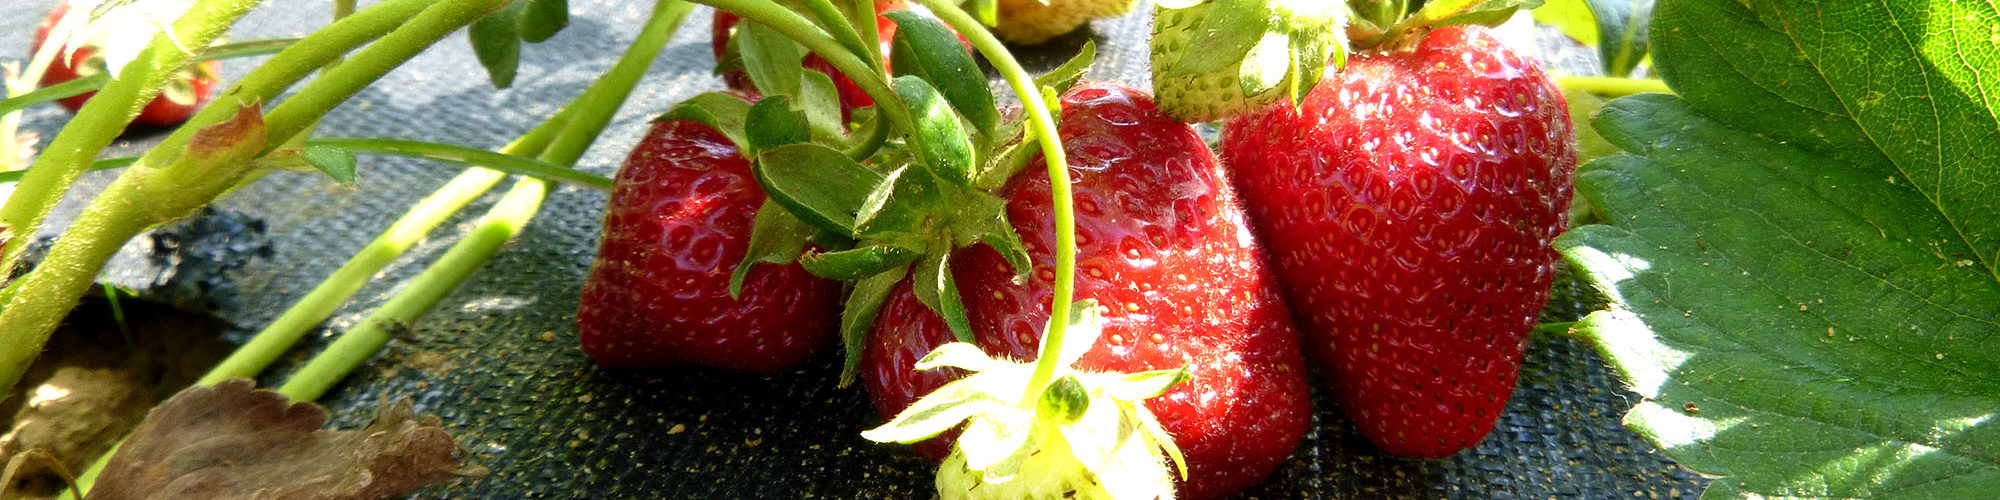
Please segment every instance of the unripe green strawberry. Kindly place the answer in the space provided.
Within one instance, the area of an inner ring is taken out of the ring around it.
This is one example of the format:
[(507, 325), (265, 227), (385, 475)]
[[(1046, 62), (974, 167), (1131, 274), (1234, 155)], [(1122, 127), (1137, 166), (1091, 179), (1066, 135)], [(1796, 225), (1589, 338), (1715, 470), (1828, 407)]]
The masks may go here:
[(1094, 19), (1118, 16), (1128, 12), (1136, 4), (1136, 0), (998, 0), (998, 24), (991, 29), (996, 36), (1010, 43), (1025, 45), (1039, 44), (1073, 31)]
[(1184, 122), (1209, 121), (1247, 113), (1289, 97), (1295, 104), (1318, 82), (1329, 61), (1337, 67), (1344, 64), (1346, 40), (1344, 34), (1346, 8), (1338, 2), (1310, 0), (1271, 0), (1227, 1), (1165, 0), (1156, 7), (1151, 46), (1151, 64), (1155, 91), (1161, 110)]

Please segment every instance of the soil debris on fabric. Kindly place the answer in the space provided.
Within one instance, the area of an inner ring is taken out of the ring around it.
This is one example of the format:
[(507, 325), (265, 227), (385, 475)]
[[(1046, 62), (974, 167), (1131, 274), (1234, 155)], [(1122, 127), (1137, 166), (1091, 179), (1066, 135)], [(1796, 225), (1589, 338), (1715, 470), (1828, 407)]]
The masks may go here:
[[(10, 458), (32, 450), (43, 452), (66, 471), (79, 472), (140, 422), (147, 410), (164, 397), (190, 384), (226, 354), (231, 346), (219, 338), (228, 326), (213, 318), (131, 298), (119, 301), (126, 324), (121, 328), (105, 298), (88, 298), (71, 314), (15, 389), (0, 402), (0, 458)], [(68, 484), (46, 460), (24, 460), (9, 483), (0, 486), (0, 500), (54, 497)]]

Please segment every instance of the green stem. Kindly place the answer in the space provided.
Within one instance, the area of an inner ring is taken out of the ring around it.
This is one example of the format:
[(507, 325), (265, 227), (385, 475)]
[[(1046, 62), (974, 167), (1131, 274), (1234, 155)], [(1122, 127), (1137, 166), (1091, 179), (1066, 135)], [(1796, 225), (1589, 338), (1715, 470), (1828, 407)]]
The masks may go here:
[(525, 225), (538, 209), (553, 183), (525, 178), (520, 180), (476, 226), (433, 264), (409, 282), (407, 286), (354, 328), (346, 332), (287, 380), (277, 391), (294, 400), (304, 401), (315, 400), (381, 349), (391, 337), (391, 329), (416, 320), (479, 268)]
[(1583, 91), (1603, 97), (1612, 98), (1642, 93), (1675, 93), (1661, 80), (1617, 77), (1579, 76), (1561, 76), (1556, 78), (1557, 85), (1563, 88)]
[(322, 115), (445, 36), (505, 5), (510, 0), (462, 0), (434, 4), (400, 27), (351, 55), (339, 65), (324, 73), (266, 114), (267, 135), (275, 140), (267, 142), (267, 152), (278, 147), (314, 123)]
[(878, 151), (885, 142), (890, 130), (885, 120), (877, 118), (869, 121), (867, 125), (869, 129), (866, 136), (863, 136), (863, 140), (844, 152), (849, 158), (859, 162), (864, 162)]
[[(301, 146), (324, 146), (346, 149), (359, 154), (389, 155), (430, 160), (471, 167), (488, 168), (506, 173), (550, 180), (598, 190), (609, 190), (613, 181), (606, 177), (504, 152), (496, 152), (448, 144), (390, 139), (360, 138), (318, 138), (300, 142)], [(138, 163), (140, 157), (121, 157), (100, 160), (89, 166), (91, 171), (121, 168)], [(309, 168), (301, 158), (274, 160), (268, 157), (259, 163), (275, 166)], [(22, 172), (0, 172), (0, 183), (14, 182), (20, 178)], [(247, 181), (258, 176), (254, 174)]]
[(902, 130), (913, 134), (916, 129), (914, 118), (904, 106), (894, 104), (902, 102), (890, 87), (879, 66), (871, 66), (846, 48), (831, 35), (795, 12), (765, 0), (693, 0), (693, 1), (738, 14), (745, 19), (771, 28), (806, 47), (810, 51), (819, 55), (858, 86), (877, 103), (876, 109)]
[[(395, 29), (428, 4), (430, 0), (386, 0), (343, 20), (322, 28), (284, 50), (248, 74), (147, 153), (146, 165), (169, 165), (197, 129), (227, 119), (241, 104), (269, 100), (313, 71), (352, 49)], [(0, 223), (16, 229), (16, 234), (32, 234), (74, 179), (130, 119), (110, 120), (93, 111), (86, 121), (87, 104), (35, 161), (27, 177), (39, 179), (31, 185), (26, 177), (0, 211)], [(9, 245), (0, 263), (0, 274), (15, 267), (22, 245)], [(91, 102), (115, 100), (95, 96)], [(109, 135), (99, 136), (108, 127)]]
[(212, 46), (193, 59), (194, 63), (235, 58), (269, 55), (279, 53), (302, 40), (298, 38), (275, 38), (233, 43)]
[[(521, 179), (481, 220), (475, 228), (395, 296), (288, 379), (280, 392), (296, 400), (316, 399), (382, 347), (390, 337), (383, 326), (407, 323), (422, 315), (483, 264), (532, 217), (553, 185), (545, 180)], [(617, 64), (562, 111), (508, 146), (507, 153), (537, 153), (541, 160), (572, 164), (626, 99), (692, 6), (678, 0), (661, 0), (638, 38)], [(355, 262), (380, 257), (372, 253), (394, 244), (392, 235), (415, 217), (445, 217), (451, 215), (425, 209), (434, 199), (449, 196), (442, 190), (427, 198), (314, 290), (230, 358), (202, 378), (200, 384), (212, 384), (229, 378), (254, 376), (294, 344), (303, 333), (326, 318), (355, 291), (338, 289), (357, 287), (375, 272), (349, 269), (373, 264)], [(115, 449), (102, 456), (78, 478), (76, 491), (88, 491)], [(587, 136), (578, 131), (592, 130)], [(473, 170), (460, 176), (475, 175)]]
[(212, 197), (183, 195), (187, 193), (219, 193), (248, 171), (257, 138), (252, 127), (234, 127), (235, 133), (219, 133), (211, 148), (166, 167), (141, 167), (122, 174), (85, 208), (54, 245), (43, 262), (20, 280), (20, 286), (0, 311), (0, 390), (11, 389), (38, 355), (52, 331), (84, 293), (107, 260), (129, 239), (157, 224), (185, 215), (205, 204)]
[[(44, 263), (26, 276), (0, 315), (0, 390), (11, 388), (41, 349), (51, 331), (72, 306), (96, 273), (124, 242), (149, 227), (186, 214), (218, 197), (250, 173), (248, 157), (239, 162), (225, 162), (180, 154), (185, 142), (164, 154), (165, 144), (148, 152), (140, 161), (141, 167), (126, 171), (89, 205), (77, 222), (60, 237)], [(464, 1), (430, 7), (377, 43), (360, 52), (373, 64), (347, 64), (319, 79), (263, 119), (259, 137), (266, 151), (281, 144), (338, 102), (313, 92), (337, 93), (343, 98), (388, 70), (378, 58), (400, 55), (393, 63), (408, 59), (424, 46), (483, 15)], [(38, 194), (27, 185), (38, 178), (32, 168), (23, 179), (20, 190)], [(495, 9), (505, 0), (480, 0)], [(157, 155), (173, 157), (171, 161), (148, 161)], [(26, 245), (9, 245), (10, 252)], [(106, 91), (122, 84), (115, 80)], [(81, 165), (70, 170), (82, 172)]]
[[(120, 70), (121, 77), (110, 82), (85, 104), (31, 165), (27, 174), (0, 210), (0, 223), (20, 234), (35, 235), (39, 225), (94, 157), (109, 144), (159, 91), (166, 81), (187, 64), (192, 56), (177, 44), (205, 47), (259, 2), (255, 0), (201, 0), (192, 6), (174, 22), (168, 30), (155, 36), (145, 49)], [(0, 262), (0, 276), (11, 273), (23, 245), (8, 245)]]
[(1034, 402), (1053, 377), (1059, 357), (1055, 351), (1062, 347), (1074, 294), (1073, 282), (1076, 262), (1075, 225), (1072, 189), (1063, 148), (1056, 126), (1033, 79), (999, 41), (973, 17), (947, 0), (915, 0), (930, 10), (947, 24), (957, 29), (1004, 78), (1021, 101), (1027, 116), (1028, 128), (1042, 148), (1050, 182), (1056, 237), (1056, 257), (1050, 322), (1038, 350), (1039, 358), (1024, 395), (1024, 405)]
[[(295, 374), (278, 391), (297, 400), (316, 399), (382, 348), (390, 338), (388, 327), (415, 321), (494, 255), (509, 240), (533, 217), (553, 185), (547, 181), (522, 178), (482, 219), (475, 228), (361, 324), (347, 332)], [(657, 3), (651, 20), (620, 61), (578, 99), (576, 113), (566, 128), (539, 157), (545, 161), (561, 164), (573, 163), (589, 145), (632, 90), (690, 8), (686, 2), (670, 0)]]
[(376, 238), (270, 324), (200, 379), (196, 385), (213, 385), (229, 378), (252, 378), (288, 350), (309, 331), (326, 319), (378, 272), (403, 254), (444, 221), (506, 178), (506, 173), (480, 168), (467, 170), (418, 203)]
[[(818, 21), (820, 26), (827, 28), (832, 36), (849, 50), (859, 55), (865, 61), (876, 67), (880, 67), (879, 48), (871, 50), (862, 39), (856, 30), (858, 25), (850, 22), (846, 16), (829, 0), (804, 0), (803, 3)], [(871, 22), (867, 25), (871, 30), (875, 24)]]
[(367, 138), (319, 138), (305, 141), (305, 145), (327, 146), (352, 150), (360, 153), (383, 154), (441, 161), (458, 164), (487, 167), (500, 171), (571, 184), (593, 189), (609, 191), (612, 179), (586, 172), (565, 168), (556, 163), (532, 160), (504, 152), (496, 152), (447, 144), (393, 139)]
[[(15, 95), (0, 102), (0, 113), (11, 113), (35, 104), (53, 101), (97, 90), (111, 80), (109, 73), (97, 73), (88, 76)], [(275, 54), (294, 43), (298, 39), (272, 39), (214, 46), (192, 60), (196, 62)]]
[(89, 76), (41, 88), (14, 96), (0, 102), (0, 113), (11, 114), (30, 105), (57, 100), (94, 91), (105, 85), (111, 79), (108, 73), (98, 73)]
[(1560, 322), (1542, 323), (1535, 326), (1531, 331), (1531, 336), (1557, 336), (1586, 341), (1589, 340), (1582, 335), (1575, 328), (1577, 322), (1572, 321), (1570, 322)]
[[(422, 200), (264, 329), (201, 378), (197, 385), (212, 385), (231, 378), (250, 378), (260, 373), (312, 329), (329, 317), (373, 276), (403, 254), (442, 223), (506, 177), (504, 172), (483, 168), (473, 168), (465, 171)], [(570, 114), (567, 108), (502, 149), (502, 153), (512, 155), (540, 154), (566, 125)]]

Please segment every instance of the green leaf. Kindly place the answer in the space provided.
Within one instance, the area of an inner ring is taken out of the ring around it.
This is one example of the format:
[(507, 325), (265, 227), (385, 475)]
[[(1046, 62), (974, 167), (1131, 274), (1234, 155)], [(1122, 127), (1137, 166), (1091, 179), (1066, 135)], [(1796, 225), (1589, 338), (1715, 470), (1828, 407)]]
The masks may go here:
[(924, 304), (943, 318), (952, 331), (956, 340), (963, 342), (974, 342), (969, 319), (950, 268), (950, 252), (939, 252), (924, 259), (916, 266), (913, 287), (914, 294)]
[(997, 5), (997, 0), (966, 0), (966, 10), (972, 13), (979, 22), (986, 26), (998, 26), (997, 15), (998, 10)]
[(1083, 46), (1077, 54), (1060, 66), (1035, 79), (1036, 87), (1047, 87), (1056, 89), (1060, 93), (1065, 93), (1081, 79), (1094, 62), (1096, 51), (1094, 40), (1087, 40)]
[(567, 26), (569, 22), (567, 0), (526, 0), (525, 5), (518, 18), (520, 38), (530, 43), (539, 43), (550, 38)]
[(1561, 30), (1564, 34), (1588, 47), (1595, 47), (1598, 42), (1598, 27), (1590, 8), (1585, 0), (1546, 0), (1543, 5), (1532, 10), (1532, 16), (1536, 22), (1555, 26)]
[(515, 2), (492, 13), (468, 27), (468, 38), (472, 45), (477, 59), (487, 71), (491, 84), (496, 88), (508, 88), (514, 79), (519, 61), (521, 37), (519, 18), (524, 6), (524, 2)]
[(1006, 405), (975, 388), (975, 379), (967, 378), (951, 382), (918, 400), (900, 414), (881, 426), (861, 433), (864, 438), (879, 442), (913, 443), (933, 437), (960, 424), (968, 418), (985, 413), (993, 408)]
[(803, 221), (828, 230), (851, 234), (855, 227), (855, 215), (862, 206), (869, 192), (882, 181), (883, 176), (848, 158), (840, 151), (816, 144), (792, 144), (764, 151), (758, 154), (754, 167), (757, 179), (771, 199), (783, 205)]
[(957, 368), (973, 372), (985, 371), (997, 362), (972, 343), (952, 342), (936, 348), (915, 363), (913, 368), (917, 370), (928, 370), (945, 367)]
[(898, 76), (917, 76), (930, 84), (983, 136), (990, 138), (999, 121), (1000, 115), (987, 79), (956, 34), (939, 20), (907, 10), (896, 10), (882, 14), (898, 24), (892, 47), (891, 66)]
[(1588, 126), (1597, 112), (1606, 104), (1605, 100), (1588, 91), (1562, 87), (1573, 123), (1580, 124), (1576, 130), (1578, 146), (1578, 158), (1580, 163), (1622, 152), (1622, 150), (1605, 139), (1594, 127)]
[(739, 298), (744, 283), (750, 270), (757, 264), (764, 263), (783, 265), (793, 262), (802, 254), (813, 229), (774, 201), (767, 199), (760, 206), (755, 217), (745, 256), (732, 271), (729, 286), (731, 298)]
[(831, 78), (824, 74), (816, 71), (802, 71), (801, 76), (801, 87), (796, 107), (803, 112), (812, 135), (816, 140), (825, 143), (837, 142), (843, 138), (844, 123), (840, 105), (838, 90)]
[(667, 112), (658, 117), (654, 121), (677, 120), (689, 120), (704, 124), (721, 132), (737, 145), (740, 151), (750, 151), (746, 128), (746, 124), (751, 105), (738, 96), (717, 92), (710, 92), (697, 95), (676, 105)]
[(1007, 200), (981, 192), (962, 199), (969, 207), (961, 211), (952, 227), (954, 231), (953, 240), (956, 245), (961, 247), (983, 242), (998, 251), (1008, 262), (1018, 275), (1023, 276), (1031, 269), (1029, 255), (1024, 244), (1008, 219), (1006, 210)]
[(1268, 10), (1230, 3), (1219, 3), (1192, 8), (1205, 10), (1206, 14), (1191, 31), (1192, 37), (1180, 53), (1179, 58), (1170, 64), (1167, 76), (1193, 75), (1218, 71), (1243, 62), (1248, 53), (1272, 30)]
[(8, 114), (35, 104), (53, 101), (95, 91), (110, 81), (112, 77), (107, 73), (96, 73), (91, 75), (45, 87), (0, 101), (0, 115)]
[(848, 281), (876, 275), (897, 268), (905, 266), (922, 256), (921, 250), (886, 244), (877, 244), (840, 251), (809, 254), (800, 259), (800, 264), (810, 273), (828, 279)]
[(1191, 375), (1186, 368), (1181, 368), (1118, 375), (1118, 379), (1110, 383), (1104, 384), (1103, 389), (1106, 395), (1115, 399), (1134, 401), (1149, 399), (1159, 396), (1181, 383), (1191, 379)]
[(895, 90), (915, 120), (917, 128), (909, 138), (916, 157), (933, 175), (960, 186), (969, 186), (972, 182), (974, 161), (971, 137), (964, 129), (954, 108), (933, 88), (923, 79), (907, 75), (894, 78)]
[(937, 210), (938, 196), (935, 184), (930, 177), (923, 172), (906, 165), (893, 171), (871, 190), (857, 214), (854, 234), (862, 237), (877, 236), (892, 233), (923, 233), (923, 218)]
[(749, 108), (745, 124), (745, 137), (748, 141), (748, 148), (744, 150), (748, 156), (755, 157), (758, 152), (784, 145), (812, 142), (812, 138), (806, 116), (802, 113), (792, 108), (790, 98), (781, 95), (763, 98)]
[(867, 342), (866, 338), (881, 309), (891, 294), (907, 275), (907, 267), (894, 269), (854, 282), (844, 306), (841, 321), (841, 336), (846, 355), (838, 387), (848, 387), (856, 378)]
[(342, 185), (353, 186), (356, 182), (356, 157), (352, 152), (345, 149), (318, 145), (306, 145), (301, 152), (301, 157), (314, 167)]
[(1524, 8), (1531, 9), (1538, 7), (1542, 4), (1542, 0), (1444, 0), (1425, 3), (1411, 19), (1420, 26), (1439, 27), (1452, 25), (1473, 24), (1492, 26), (1497, 26), (1511, 17), (1516, 10)]
[[(529, 158), (451, 144), (446, 144), (396, 139), (358, 138), (320, 138), (308, 140), (304, 145), (336, 148), (362, 154), (390, 155), (444, 162), (459, 165), (483, 167), (519, 175), (523, 175), (606, 191), (611, 188), (613, 181), (605, 177)], [(107, 160), (98, 164), (112, 166), (122, 162)]]
[(1617, 99), (1599, 114), (1597, 126), (1608, 140), (1637, 155), (1600, 158), (1578, 180), (1578, 191), (1597, 203), (1614, 226), (1587, 226), (1557, 240), (1565, 258), (1614, 301), (1611, 309), (1590, 315), (1578, 327), (1642, 397), (1625, 422), (1685, 467), (1720, 476), (1707, 494), (1717, 497), (1978, 498), (2000, 491), (2000, 348), (2000, 281), (1995, 252), (2000, 252), (2000, 113), (1995, 113), (2000, 65), (1987, 40), (2000, 26), (1989, 6), (1941, 2), (1850, 4), (1834, 10), (1818, 3), (1693, 0), (1662, 3), (1654, 13), (1653, 54), (1662, 74), (1682, 97), (1652, 94)]
[(803, 68), (802, 63), (806, 50), (797, 43), (774, 30), (746, 19), (736, 25), (734, 35), (731, 39), (738, 49), (745, 69), (755, 87), (765, 96), (799, 96)]
[(1654, 6), (1654, 0), (1585, 0), (1594, 16), (1599, 32), (1600, 42), (1597, 46), (1607, 76), (1629, 76), (1648, 53), (1648, 30)]

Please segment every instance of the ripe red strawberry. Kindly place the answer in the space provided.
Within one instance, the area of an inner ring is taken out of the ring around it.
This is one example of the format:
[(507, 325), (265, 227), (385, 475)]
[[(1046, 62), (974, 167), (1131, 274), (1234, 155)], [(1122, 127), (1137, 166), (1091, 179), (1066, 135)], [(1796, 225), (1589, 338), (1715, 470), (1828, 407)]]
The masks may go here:
[(766, 197), (752, 173), (750, 162), (724, 134), (706, 125), (682, 119), (656, 122), (618, 172), (606, 212), (600, 250), (581, 292), (578, 322), (582, 346), (601, 366), (636, 367), (689, 363), (747, 372), (771, 372), (796, 364), (831, 341), (837, 324), (841, 284), (813, 276), (796, 264), (756, 266), (749, 272), (740, 299), (729, 296), (730, 275), (746, 253), (754, 215)]
[[(849, 78), (837, 70), (828, 62), (816, 54), (809, 54), (803, 62), (804, 68), (828, 75), (833, 79), (843, 110), (850, 110), (874, 105), (874, 100)], [(733, 27), (742, 19), (737, 14), (717, 9), (713, 20), (712, 49), (717, 61), (724, 61)], [(882, 60), (887, 66), (897, 25), (886, 17), (876, 16)], [(739, 68), (724, 72), (725, 83), (734, 91), (757, 92), (746, 72)], [(909, 8), (904, 0), (876, 0), (877, 12)]]
[(1310, 349), (1347, 415), (1378, 446), (1396, 455), (1427, 458), (1443, 457), (1476, 444), (1488, 433), (1513, 390), (1526, 337), (1547, 299), (1558, 256), (1549, 243), (1564, 227), (1576, 160), (1573, 131), (1562, 94), (1535, 62), (1512, 53), (1481, 29), (1456, 26), (1437, 29), (1408, 52), (1362, 55), (1321, 82), (1298, 109), (1286, 103), (1229, 122), (1223, 134), (1224, 157), (1277, 264), (1293, 305), (1307, 322)]
[[(1144, 93), (1112, 83), (1083, 83), (1065, 96), (1060, 128), (1074, 181), (1078, 253), (1076, 298), (1094, 299), (1106, 309), (1103, 336), (1077, 363), (1079, 369), (1130, 372), (1188, 366), (1193, 379), (1146, 403), (1185, 453), (1190, 476), (1180, 489), (1189, 498), (1215, 497), (1247, 487), (1271, 473), (1293, 450), (1310, 420), (1310, 404), (1296, 332), (1275, 280), (1213, 155), (1193, 129), (1162, 114)], [(1014, 270), (992, 247), (979, 246), (959, 251), (952, 266), (979, 345), (993, 355), (1034, 359), (1052, 295), (1054, 231), (1046, 167), (1038, 157), (1000, 193), (1008, 200), (1008, 215), (1037, 265), (1025, 284), (1016, 284)], [(885, 420), (959, 374), (912, 371), (913, 363), (952, 338), (946, 323), (917, 299), (907, 281), (881, 310), (865, 355), (862, 374)], [(920, 443), (917, 451), (935, 460), (946, 452), (943, 439)]]
[[(155, 126), (173, 126), (184, 122), (210, 98), (219, 82), (217, 75), (220, 69), (220, 61), (208, 61), (182, 69), (171, 79), (156, 97), (145, 105), (132, 123)], [(38, 82), (42, 86), (54, 85), (107, 71), (95, 45), (78, 46), (68, 57), (57, 55)], [(54, 28), (68, 14), (69, 2), (58, 2), (42, 21), (31, 41), (30, 54), (40, 50)], [(73, 112), (81, 108), (88, 99), (95, 95), (95, 91), (61, 99), (57, 102)]]

